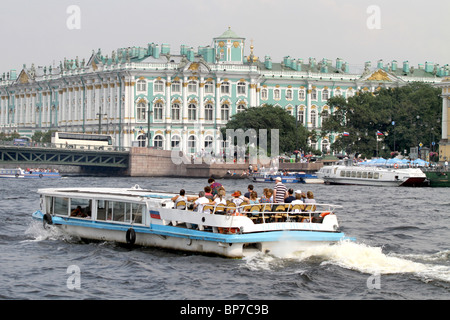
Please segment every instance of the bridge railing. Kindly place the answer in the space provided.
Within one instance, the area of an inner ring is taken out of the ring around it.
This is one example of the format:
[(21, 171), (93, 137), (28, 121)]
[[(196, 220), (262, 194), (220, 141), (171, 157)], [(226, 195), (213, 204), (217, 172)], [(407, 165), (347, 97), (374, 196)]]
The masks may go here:
[(97, 151), (126, 152), (130, 152), (131, 148), (129, 147), (107, 146), (83, 145), (59, 144), (48, 143), (32, 142), (19, 142), (19, 143), (12, 141), (0, 141), (0, 146), (5, 146), (23, 148), (23, 147), (34, 148), (60, 149), (72, 149), (76, 150)]

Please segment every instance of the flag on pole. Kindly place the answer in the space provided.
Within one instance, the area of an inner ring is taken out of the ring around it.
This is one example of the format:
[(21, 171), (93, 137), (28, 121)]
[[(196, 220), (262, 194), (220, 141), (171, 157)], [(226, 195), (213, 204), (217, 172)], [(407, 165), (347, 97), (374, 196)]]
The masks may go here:
[(378, 130), (376, 134), (378, 135), (376, 136), (383, 136), (384, 134), (380, 131)]
[(343, 132), (343, 136), (348, 136), (351, 135), (347, 132)]

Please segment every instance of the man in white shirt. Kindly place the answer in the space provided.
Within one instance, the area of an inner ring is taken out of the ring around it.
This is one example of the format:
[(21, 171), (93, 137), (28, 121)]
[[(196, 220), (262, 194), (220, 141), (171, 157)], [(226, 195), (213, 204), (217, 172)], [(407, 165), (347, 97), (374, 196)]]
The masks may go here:
[(199, 193), (199, 197), (194, 203), (193, 210), (199, 212), (203, 212), (203, 209), (204, 205), (209, 203), (210, 202), (208, 198), (205, 197), (205, 193), (204, 191), (200, 191)]

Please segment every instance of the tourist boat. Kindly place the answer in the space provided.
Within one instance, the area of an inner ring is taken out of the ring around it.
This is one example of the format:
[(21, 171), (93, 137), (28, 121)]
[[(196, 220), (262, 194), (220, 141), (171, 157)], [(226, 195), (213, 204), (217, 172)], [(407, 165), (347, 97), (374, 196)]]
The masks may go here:
[(428, 186), (433, 187), (450, 187), (450, 171), (448, 170), (436, 169), (427, 169), (429, 170), (424, 170), (425, 175), (426, 174)]
[(23, 178), (27, 179), (36, 178), (61, 178), (61, 176), (58, 172), (38, 171), (28, 170), (24, 170), (20, 168), (12, 169), (11, 169), (4, 168), (0, 169), (0, 178)]
[(391, 167), (369, 166), (353, 166), (338, 164), (339, 165), (323, 166), (317, 173), (318, 177), (324, 180), (325, 184), (363, 185), (370, 186), (422, 186), (426, 179), (426, 175), (418, 168), (401, 168), (397, 165)]
[(258, 173), (253, 173), (249, 175), (249, 179), (250, 179), (254, 182), (275, 182), (276, 177), (281, 177), (283, 183), (323, 183), (324, 181), (320, 179), (314, 174), (310, 174), (303, 172), (286, 172), (288, 173), (278, 172), (280, 173), (256, 172)]
[[(72, 236), (90, 240), (110, 241), (132, 245), (147, 246), (217, 255), (234, 258), (241, 258), (250, 252), (260, 252), (267, 253), (279, 248), (295, 252), (315, 245), (332, 244), (347, 239), (339, 229), (337, 217), (334, 212), (338, 206), (317, 203), (313, 206), (300, 206), (289, 208), (278, 206), (273, 212), (271, 204), (265, 204), (258, 207), (225, 205), (212, 206), (204, 205), (204, 212), (195, 212), (188, 209), (189, 205), (182, 203), (183, 207), (174, 207), (174, 203), (171, 199), (174, 194), (146, 190), (136, 186), (132, 188), (63, 188), (39, 189), (41, 208), (32, 214), (33, 218), (43, 222), (44, 227), (55, 227)], [(249, 216), (245, 215), (246, 210), (250, 211)]]

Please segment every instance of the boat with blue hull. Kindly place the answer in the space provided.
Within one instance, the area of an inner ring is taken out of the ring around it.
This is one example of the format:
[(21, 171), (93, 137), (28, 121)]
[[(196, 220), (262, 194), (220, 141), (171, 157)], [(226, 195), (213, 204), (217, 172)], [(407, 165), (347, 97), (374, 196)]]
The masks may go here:
[(282, 179), (282, 183), (323, 183), (324, 181), (316, 176), (318, 175), (301, 172), (296, 172), (298, 173), (292, 172), (284, 173), (280, 172), (275, 174), (267, 173), (253, 173), (249, 175), (249, 179), (255, 182), (273, 182), (274, 184), (276, 178), (279, 177)]
[(231, 201), (226, 204), (216, 205), (205, 204), (201, 213), (189, 210), (189, 203), (178, 202), (176, 206), (172, 200), (173, 194), (137, 188), (54, 188), (38, 190), (41, 209), (32, 214), (33, 218), (42, 222), (45, 227), (58, 228), (68, 235), (90, 240), (112, 241), (132, 245), (147, 246), (217, 255), (233, 258), (243, 258), (247, 253), (262, 252), (266, 253), (281, 247), (293, 252), (319, 245), (336, 243), (348, 239), (339, 229), (337, 217), (334, 211), (338, 206), (328, 204), (302, 205), (280, 204), (268, 204), (235, 206)]
[(7, 169), (3, 168), (1, 169), (0, 170), (0, 178), (13, 178), (34, 179), (49, 178), (53, 179), (57, 179), (61, 178), (61, 176), (58, 172), (46, 171), (28, 170), (24, 170), (20, 168), (12, 169)]

